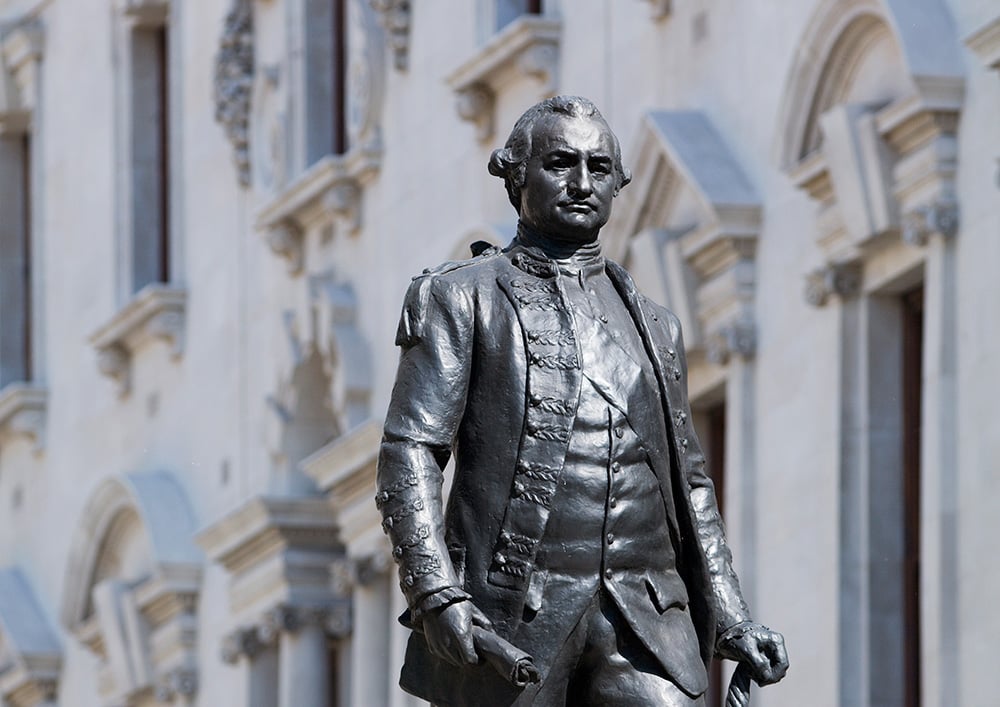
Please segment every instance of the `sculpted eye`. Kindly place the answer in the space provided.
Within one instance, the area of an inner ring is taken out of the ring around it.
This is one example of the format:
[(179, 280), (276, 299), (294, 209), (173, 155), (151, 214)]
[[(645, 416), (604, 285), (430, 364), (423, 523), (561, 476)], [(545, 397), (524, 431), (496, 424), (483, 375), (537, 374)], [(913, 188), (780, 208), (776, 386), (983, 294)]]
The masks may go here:
[(590, 170), (593, 175), (605, 176), (611, 174), (611, 163), (604, 161), (600, 161), (590, 165)]

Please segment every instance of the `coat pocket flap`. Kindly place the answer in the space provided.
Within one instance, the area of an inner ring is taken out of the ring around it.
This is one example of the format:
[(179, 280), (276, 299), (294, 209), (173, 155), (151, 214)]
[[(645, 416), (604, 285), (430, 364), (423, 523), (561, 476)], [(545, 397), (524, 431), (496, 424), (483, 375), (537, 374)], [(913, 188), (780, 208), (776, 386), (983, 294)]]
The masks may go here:
[(684, 608), (688, 602), (688, 596), (684, 582), (676, 571), (648, 574), (645, 579), (647, 588), (653, 603), (661, 614), (671, 607)]

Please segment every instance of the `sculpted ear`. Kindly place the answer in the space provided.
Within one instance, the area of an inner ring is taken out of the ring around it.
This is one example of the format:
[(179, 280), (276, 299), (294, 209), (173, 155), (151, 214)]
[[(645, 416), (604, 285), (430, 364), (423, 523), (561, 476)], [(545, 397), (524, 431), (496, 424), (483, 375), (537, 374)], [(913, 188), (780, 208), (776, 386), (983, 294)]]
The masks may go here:
[(632, 174), (629, 168), (623, 166), (621, 169), (620, 181), (615, 190), (615, 195), (617, 196), (621, 189), (628, 185), (632, 180)]

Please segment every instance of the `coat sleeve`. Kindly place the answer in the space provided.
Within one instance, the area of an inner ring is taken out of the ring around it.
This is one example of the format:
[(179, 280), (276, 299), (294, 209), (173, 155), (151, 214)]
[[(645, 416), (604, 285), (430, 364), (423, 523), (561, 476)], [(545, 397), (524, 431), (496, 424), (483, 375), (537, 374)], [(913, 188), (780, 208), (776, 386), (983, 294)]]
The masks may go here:
[(446, 591), (460, 592), (458, 580), (445, 545), (442, 499), (443, 468), (447, 464), (465, 405), (469, 381), (473, 324), (469, 293), (445, 278), (432, 275), (416, 278), (406, 294), (396, 341), (402, 350), (395, 384), (391, 395), (378, 462), (376, 503), (382, 514), (383, 528), (393, 544), (393, 555), (399, 567), (400, 585), (412, 612), (417, 612), (423, 598)]
[(742, 594), (738, 578), (732, 566), (732, 556), (725, 537), (724, 525), (719, 511), (713, 483), (706, 472), (706, 460), (692, 421), (687, 385), (687, 366), (683, 340), (679, 320), (671, 313), (669, 317), (682, 404), (674, 413), (678, 458), (685, 475), (693, 517), (694, 531), (701, 548), (711, 589), (709, 600), (714, 606), (716, 638), (733, 625), (750, 619), (750, 613)]

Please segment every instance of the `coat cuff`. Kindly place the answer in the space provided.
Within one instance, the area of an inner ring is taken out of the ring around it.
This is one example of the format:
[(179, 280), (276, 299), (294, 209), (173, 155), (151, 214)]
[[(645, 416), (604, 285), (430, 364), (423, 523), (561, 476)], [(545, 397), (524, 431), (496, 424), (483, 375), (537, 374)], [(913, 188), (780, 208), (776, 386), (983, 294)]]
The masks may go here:
[(432, 593), (419, 600), (411, 613), (411, 621), (415, 623), (419, 623), (424, 615), (428, 612), (443, 608), (450, 605), (461, 601), (470, 600), (471, 596), (463, 590), (454, 586), (450, 586)]

